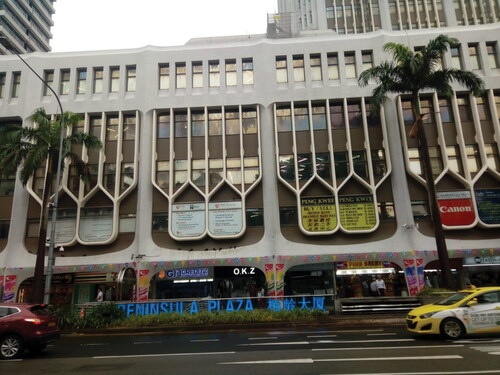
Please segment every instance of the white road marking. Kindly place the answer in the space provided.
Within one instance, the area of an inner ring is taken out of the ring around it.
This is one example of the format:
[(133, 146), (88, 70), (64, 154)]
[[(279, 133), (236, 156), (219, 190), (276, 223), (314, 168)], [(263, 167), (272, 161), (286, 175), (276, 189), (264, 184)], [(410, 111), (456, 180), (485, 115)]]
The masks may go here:
[(395, 336), (398, 334), (396, 333), (368, 333), (367, 336)]
[(469, 374), (473, 375), (488, 374), (500, 374), (500, 370), (475, 370), (473, 371), (449, 371), (427, 372), (408, 372), (386, 373), (363, 373), (329, 374), (321, 374), (324, 375), (465, 375)]
[(476, 339), (472, 339), (464, 340), (451, 341), (455, 343), (466, 344), (477, 344), (481, 343), (485, 344), (494, 343), (500, 343), (500, 339), (487, 339), (480, 338)]
[(251, 337), (247, 339), (249, 340), (274, 340), (279, 338), (275, 336), (271, 336), (269, 337)]
[(309, 345), (309, 342), (307, 341), (298, 341), (294, 342), (278, 342), (260, 343), (256, 343), (242, 344), (237, 345), (239, 346), (258, 346), (277, 345)]
[(500, 355), (500, 346), (479, 346), (475, 347), (472, 347), (470, 348), (478, 351), (485, 352), (491, 355)]
[(388, 342), (413, 342), (416, 340), (414, 339), (377, 339), (373, 340), (324, 340), (313, 343), (330, 343), (334, 344), (359, 343), (367, 343)]
[(81, 344), (81, 346), (101, 346), (110, 345), (107, 343), (90, 343), (86, 344)]
[(190, 340), (191, 343), (200, 342), (219, 342), (219, 339), (201, 339), (197, 340)]
[(323, 338), (334, 337), (338, 337), (338, 335), (316, 335), (318, 336), (310, 335), (312, 336), (307, 336), (307, 338)]
[(177, 353), (170, 353), (156, 354), (134, 355), (130, 355), (108, 356), (97, 356), (91, 357), (94, 359), (107, 359), (130, 358), (136, 358), (157, 357), (180, 356), (185, 356), (208, 355), (221, 355), (234, 354), (237, 352), (232, 351), (230, 352), (199, 352)]
[(311, 364), (315, 361), (309, 358), (304, 358), (306, 359), (294, 359), (276, 360), (272, 360), (252, 361), (230, 362), (225, 362), (219, 363), (217, 364), (227, 365), (231, 365), (252, 364)]
[(386, 347), (361, 347), (351, 348), (353, 347), (345, 348), (313, 348), (312, 351), (342, 351), (365, 350), (384, 350), (407, 349), (422, 349), (445, 348), (449, 348), (464, 347), (464, 345), (436, 345), (432, 346), (408, 346)]
[(160, 344), (163, 342), (161, 341), (144, 341), (142, 342), (134, 342), (135, 345), (150, 344)]

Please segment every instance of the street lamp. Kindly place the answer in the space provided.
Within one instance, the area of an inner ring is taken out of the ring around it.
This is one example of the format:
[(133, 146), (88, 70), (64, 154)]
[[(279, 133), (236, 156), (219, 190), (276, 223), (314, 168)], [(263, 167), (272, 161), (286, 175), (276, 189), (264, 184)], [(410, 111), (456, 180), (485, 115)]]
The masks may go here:
[[(58, 195), (60, 187), (61, 172), (62, 166), (62, 155), (64, 132), (64, 111), (59, 97), (49, 84), (21, 57), (14, 48), (10, 42), (9, 39), (4, 36), (0, 36), (0, 43), (6, 48), (15, 54), (35, 75), (51, 92), (55, 97), (59, 106), (61, 116), (60, 121), (61, 130), (60, 131), (60, 139), (58, 156), (57, 167), (55, 191), (54, 201), (52, 205), (52, 210), (51, 229), (49, 238), (48, 269), (45, 284), (43, 303), (48, 304), (50, 303), (50, 299), (51, 281), (53, 273), (54, 261), (54, 253), (55, 243), (56, 225), (58, 205)], [(37, 252), (37, 257), (42, 256), (38, 250)]]

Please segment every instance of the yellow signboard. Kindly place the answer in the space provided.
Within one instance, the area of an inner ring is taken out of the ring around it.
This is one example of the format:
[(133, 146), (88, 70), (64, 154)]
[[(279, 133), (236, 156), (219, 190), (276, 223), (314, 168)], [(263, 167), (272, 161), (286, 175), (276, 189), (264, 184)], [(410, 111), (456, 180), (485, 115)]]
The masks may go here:
[(337, 215), (335, 205), (335, 198), (331, 197), (323, 197), (319, 198), (301, 198), (301, 210), (302, 224), (305, 230), (312, 232), (325, 232), (334, 230), (337, 225)]
[(360, 195), (356, 196), (345, 196), (339, 197), (340, 219), (341, 224), (344, 229), (356, 231), (357, 230), (369, 230), (374, 228), (376, 224), (376, 215), (377, 215), (375, 206), (373, 196), (369, 195)]

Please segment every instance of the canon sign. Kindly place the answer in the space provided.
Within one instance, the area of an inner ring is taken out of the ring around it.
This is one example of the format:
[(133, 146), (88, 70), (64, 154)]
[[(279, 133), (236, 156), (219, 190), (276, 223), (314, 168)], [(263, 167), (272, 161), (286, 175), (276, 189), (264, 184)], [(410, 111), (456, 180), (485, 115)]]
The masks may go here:
[(440, 192), (437, 194), (438, 198), (439, 208), (441, 215), (443, 225), (450, 227), (457, 226), (465, 226), (472, 225), (476, 219), (476, 215), (474, 210), (470, 192), (466, 191), (457, 191), (453, 192)]
[(450, 207), (442, 206), (439, 208), (441, 213), (451, 213), (468, 212), (472, 212), (472, 207), (468, 206), (462, 206)]

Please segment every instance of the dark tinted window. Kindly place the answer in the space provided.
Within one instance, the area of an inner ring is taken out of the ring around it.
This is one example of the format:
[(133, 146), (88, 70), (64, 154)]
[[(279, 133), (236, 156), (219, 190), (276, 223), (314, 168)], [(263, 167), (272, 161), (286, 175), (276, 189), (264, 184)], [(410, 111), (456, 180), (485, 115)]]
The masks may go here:
[(32, 311), (35, 315), (42, 316), (47, 316), (51, 315), (48, 310), (47, 306), (41, 305), (37, 305), (30, 308), (31, 313)]

